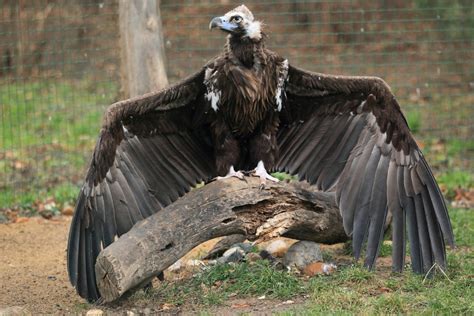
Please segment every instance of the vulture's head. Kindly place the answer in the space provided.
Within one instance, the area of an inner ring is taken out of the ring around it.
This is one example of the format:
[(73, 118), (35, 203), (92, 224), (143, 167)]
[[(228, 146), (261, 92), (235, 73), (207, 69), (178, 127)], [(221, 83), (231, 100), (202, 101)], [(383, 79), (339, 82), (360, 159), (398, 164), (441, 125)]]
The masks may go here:
[(254, 17), (251, 11), (244, 5), (241, 5), (230, 11), (223, 16), (213, 18), (210, 23), (209, 27), (210, 29), (217, 28), (232, 35), (232, 36), (244, 38), (247, 37), (254, 41), (258, 41), (262, 38), (261, 27), (261, 22), (254, 20)]

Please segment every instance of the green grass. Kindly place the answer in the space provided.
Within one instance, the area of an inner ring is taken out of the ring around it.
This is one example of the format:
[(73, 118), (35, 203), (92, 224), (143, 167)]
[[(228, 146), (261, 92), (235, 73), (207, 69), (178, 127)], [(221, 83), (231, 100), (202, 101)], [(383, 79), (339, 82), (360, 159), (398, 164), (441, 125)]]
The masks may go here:
[[(9, 81), (0, 82), (0, 208), (29, 208), (32, 203), (52, 197), (59, 199), (63, 203), (72, 203), (81, 184), (99, 128), (102, 114), (106, 106), (114, 101), (117, 96), (117, 87), (109, 82), (100, 82), (85, 80), (48, 80), (35, 82)], [(414, 104), (407, 103), (405, 111), (409, 125), (418, 138), (424, 140), (424, 152), (449, 199), (453, 198), (456, 187), (468, 188), (473, 186), (473, 173), (464, 172), (470, 170), (474, 145), (466, 118), (472, 117), (472, 107), (465, 106), (473, 101), (471, 96), (445, 96), (441, 94), (432, 96), (430, 100), (421, 100)], [(295, 179), (283, 173), (278, 173), (274, 175), (281, 180)]]
[(464, 247), (469, 247), (471, 252), (474, 247), (474, 209), (456, 209), (452, 208), (449, 213), (455, 237), (455, 241), (457, 246)]
[(61, 203), (71, 203), (75, 198), (99, 129), (102, 114), (106, 106), (114, 101), (117, 95), (117, 88), (110, 83), (81, 80), (79, 81), (55, 81), (4, 83), (0, 85), (0, 107), (1, 111), (0, 140), (0, 207), (16, 207), (22, 209), (28, 208), (33, 202), (53, 197)]
[(304, 293), (304, 284), (298, 277), (286, 271), (277, 270), (267, 261), (262, 260), (254, 263), (226, 264), (218, 264), (207, 268), (190, 279), (177, 282), (167, 282), (161, 283), (159, 287), (151, 290), (144, 294), (139, 292), (135, 295), (135, 299), (159, 300), (173, 305), (192, 304), (207, 306), (218, 305), (222, 304), (231, 297), (257, 297), (265, 295), (264, 297), (284, 300)]
[(465, 171), (455, 170), (450, 170), (440, 174), (437, 178), (438, 183), (445, 194), (447, 199), (452, 199), (455, 197), (456, 189), (463, 188), (470, 188), (474, 187), (474, 178), (473, 174)]
[(421, 124), (422, 120), (421, 113), (417, 110), (413, 110), (406, 113), (406, 120), (407, 118), (408, 125), (413, 133), (415, 133), (415, 134), (419, 132), (421, 128)]
[[(409, 265), (403, 273), (392, 273), (390, 267), (380, 265), (373, 271), (369, 271), (358, 264), (347, 264), (348, 257), (340, 264), (337, 272), (329, 276), (318, 276), (307, 279), (286, 271), (276, 270), (266, 261), (259, 261), (253, 264), (243, 262), (232, 265), (216, 265), (210, 267), (191, 278), (179, 281), (165, 281), (156, 288), (145, 293), (141, 291), (135, 293), (128, 304), (149, 306), (150, 302), (158, 305), (166, 303), (175, 306), (185, 305), (194, 311), (205, 310), (212, 306), (228, 305), (232, 299), (255, 298), (265, 295), (266, 298), (282, 301), (304, 297), (303, 303), (279, 313), (283, 315), (344, 314), (470, 314), (474, 313), (474, 291), (472, 291), (474, 270), (474, 254), (472, 250), (474, 243), (474, 210), (449, 209), (458, 248), (448, 250), (448, 268), (445, 275), (436, 267), (433, 278), (426, 278), (422, 275), (411, 273)], [(326, 258), (334, 259), (343, 255), (344, 250), (332, 250), (324, 250)], [(383, 256), (390, 256), (391, 246), (386, 242), (381, 251)]]

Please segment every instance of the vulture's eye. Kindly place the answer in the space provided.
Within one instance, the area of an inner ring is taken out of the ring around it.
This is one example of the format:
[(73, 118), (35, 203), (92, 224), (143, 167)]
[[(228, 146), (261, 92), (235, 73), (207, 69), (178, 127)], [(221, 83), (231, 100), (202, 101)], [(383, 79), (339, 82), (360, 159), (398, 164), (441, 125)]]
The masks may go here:
[(231, 18), (231, 22), (240, 23), (242, 21), (242, 17), (240, 16), (234, 16)]

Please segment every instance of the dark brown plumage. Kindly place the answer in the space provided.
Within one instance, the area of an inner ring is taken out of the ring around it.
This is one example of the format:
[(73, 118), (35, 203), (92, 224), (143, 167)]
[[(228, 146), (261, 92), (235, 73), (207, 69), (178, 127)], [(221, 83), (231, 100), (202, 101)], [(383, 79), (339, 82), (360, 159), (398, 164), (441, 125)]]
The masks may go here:
[(346, 231), (353, 239), (354, 255), (359, 258), (363, 244), (367, 243), (365, 266), (373, 267), (382, 240), (384, 223), (388, 211), (392, 213), (393, 266), (396, 271), (403, 270), (405, 254), (405, 229), (408, 230), (412, 269), (419, 273), (425, 272), (436, 262), (444, 267), (446, 263), (444, 239), (453, 246), (453, 234), (444, 200), (429, 167), (411, 134), (397, 101), (384, 81), (378, 78), (334, 76), (308, 72), (289, 65), (285, 59), (263, 47), (265, 36), (247, 8), (240, 6), (223, 16), (212, 20), (210, 25), (230, 33), (224, 52), (205, 65), (200, 71), (168, 89), (117, 103), (108, 108), (86, 178), (78, 199), (68, 242), (68, 270), (71, 282), (81, 296), (93, 302), (100, 297), (95, 282), (94, 264), (98, 253), (139, 221), (173, 202), (188, 191), (198, 182), (226, 174), (230, 167), (251, 171), (261, 161), (268, 170), (288, 172), (322, 189), (335, 191)]

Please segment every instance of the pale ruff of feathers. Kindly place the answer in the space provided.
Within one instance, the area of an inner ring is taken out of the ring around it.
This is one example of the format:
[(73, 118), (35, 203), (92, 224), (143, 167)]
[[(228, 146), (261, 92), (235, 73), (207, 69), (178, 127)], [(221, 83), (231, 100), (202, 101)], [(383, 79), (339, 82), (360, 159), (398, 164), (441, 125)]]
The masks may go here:
[(261, 26), (260, 22), (256, 21), (251, 23), (250, 23), (246, 29), (246, 34), (248, 37), (252, 39), (259, 40), (261, 39)]
[(281, 111), (282, 107), (282, 92), (284, 93), (283, 88), (284, 90), (284, 85), (287, 78), (288, 72), (288, 61), (286, 58), (282, 63), (281, 67), (280, 68), (278, 81), (277, 88), (275, 96), (277, 108), (277, 111)]

